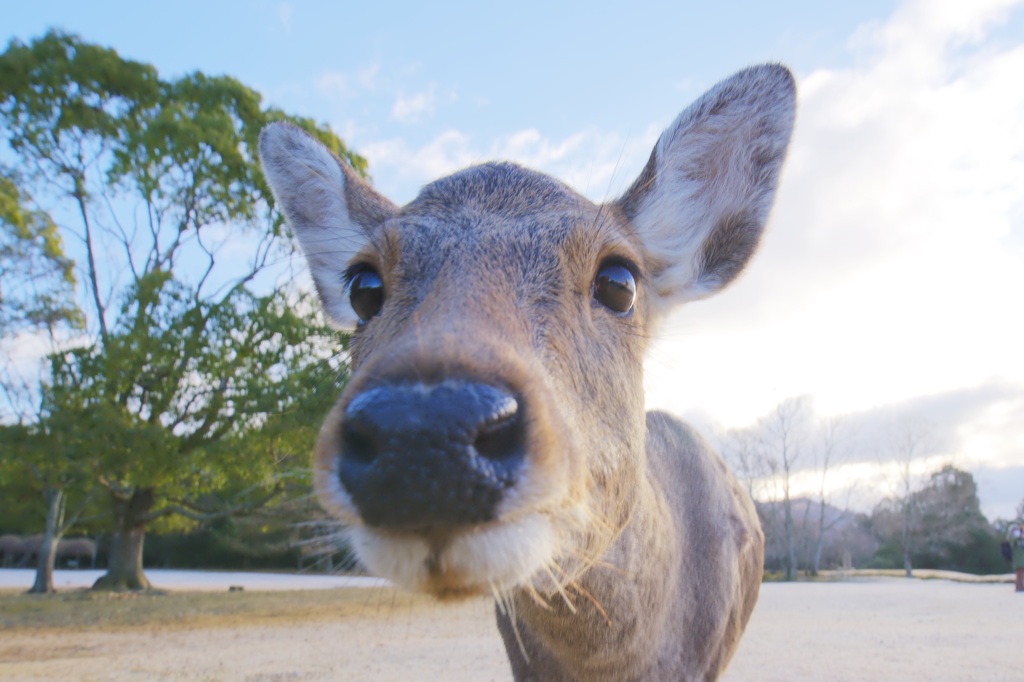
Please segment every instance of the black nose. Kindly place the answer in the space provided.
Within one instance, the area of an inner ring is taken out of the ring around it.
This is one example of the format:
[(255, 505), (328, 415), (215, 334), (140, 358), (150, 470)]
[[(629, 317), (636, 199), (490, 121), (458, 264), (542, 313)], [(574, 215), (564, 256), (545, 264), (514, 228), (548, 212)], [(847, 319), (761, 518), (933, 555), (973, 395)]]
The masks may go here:
[(487, 384), (449, 380), (435, 385), (407, 384), (376, 386), (351, 399), (343, 415), (340, 479), (367, 525), (402, 530), (429, 532), (493, 520), (505, 490), (512, 486), (524, 460), (525, 438), (522, 411), (518, 400), (506, 390)]

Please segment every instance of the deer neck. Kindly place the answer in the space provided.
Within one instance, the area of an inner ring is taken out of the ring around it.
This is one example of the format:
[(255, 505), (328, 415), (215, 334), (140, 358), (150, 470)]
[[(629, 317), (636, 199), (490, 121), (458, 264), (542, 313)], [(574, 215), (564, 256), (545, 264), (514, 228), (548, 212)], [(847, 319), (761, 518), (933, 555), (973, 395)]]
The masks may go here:
[(623, 515), (624, 528), (594, 564), (561, 592), (541, 598), (525, 589), (519, 589), (512, 596), (509, 619), (499, 604), (499, 626), (512, 660), (513, 671), (518, 679), (624, 679), (647, 676), (657, 666), (662, 644), (657, 633), (668, 634), (662, 626), (673, 604), (679, 561), (679, 531), (658, 484), (647, 474), (639, 477)]

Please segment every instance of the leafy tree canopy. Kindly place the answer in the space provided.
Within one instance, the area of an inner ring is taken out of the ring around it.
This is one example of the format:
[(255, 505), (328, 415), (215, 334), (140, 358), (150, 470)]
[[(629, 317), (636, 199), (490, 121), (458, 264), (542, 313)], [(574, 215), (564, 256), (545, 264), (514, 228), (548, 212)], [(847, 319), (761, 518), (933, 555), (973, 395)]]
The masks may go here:
[[(226, 285), (249, 282), (267, 265), (274, 246), (288, 248), (291, 241), (277, 241), (285, 227), (262, 176), (256, 153), (259, 132), (270, 121), (286, 119), (310, 132), (360, 173), (366, 173), (366, 160), (350, 151), (329, 128), (263, 105), (261, 95), (230, 77), (192, 73), (176, 80), (162, 80), (152, 66), (122, 58), (114, 50), (86, 43), (74, 35), (53, 31), (27, 45), (15, 40), (0, 57), (0, 135), (16, 158), (15, 193), (33, 196), (42, 209), (36, 219), (56, 223), (57, 230), (85, 246), (80, 258), (90, 327), (104, 337), (117, 310), (108, 310), (134, 282), (153, 272), (171, 271), (199, 297), (224, 296)], [(258, 242), (241, 260), (236, 240), (247, 231)]]
[(942, 568), (971, 571), (999, 569), (997, 547), (992, 530), (980, 507), (976, 483), (972, 474), (947, 464), (931, 475), (923, 487), (911, 493), (908, 501), (882, 500), (872, 513), (872, 524), (882, 544), (877, 558), (882, 563), (894, 563), (893, 557), (900, 556), (904, 542), (908, 546), (914, 565), (923, 568)]
[[(109, 493), (114, 511), (115, 548), (111, 561), (127, 571), (113, 582), (142, 587), (141, 540), (149, 523), (204, 519), (230, 508), (255, 504), (277, 489), (285, 466), (293, 466), (297, 447), (307, 448), (323, 410), (309, 403), (333, 377), (343, 378), (343, 339), (326, 329), (291, 283), (294, 278), (282, 266), (293, 247), (257, 161), (258, 134), (268, 122), (286, 119), (308, 131), (364, 175), (367, 161), (348, 150), (330, 128), (264, 105), (259, 94), (231, 77), (194, 73), (172, 80), (162, 79), (155, 68), (57, 30), (27, 44), (14, 40), (0, 57), (0, 138), (8, 148), (0, 157), (13, 159), (0, 184), (0, 216), (21, 245), (33, 244), (82, 312), (85, 335), (53, 354), (30, 427), (34, 440), (51, 444), (32, 451), (52, 454), (38, 479), (50, 488), (66, 484), (83, 471)], [(74, 244), (74, 265), (58, 246)], [(42, 307), (51, 314), (60, 308), (48, 300)], [(218, 507), (218, 497), (234, 500)]]

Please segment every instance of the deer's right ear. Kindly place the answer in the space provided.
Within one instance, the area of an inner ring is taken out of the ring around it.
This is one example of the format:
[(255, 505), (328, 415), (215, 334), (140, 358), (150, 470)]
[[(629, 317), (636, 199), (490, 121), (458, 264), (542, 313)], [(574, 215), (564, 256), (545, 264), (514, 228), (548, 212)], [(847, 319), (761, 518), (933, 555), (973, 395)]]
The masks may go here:
[(259, 140), (259, 156), (269, 186), (282, 213), (299, 240), (328, 318), (341, 329), (352, 329), (358, 319), (349, 302), (345, 274), (354, 256), (368, 243), (373, 232), (398, 210), (394, 205), (376, 192), (349, 167), (319, 142), (300, 128), (285, 122), (277, 122), (264, 127)]

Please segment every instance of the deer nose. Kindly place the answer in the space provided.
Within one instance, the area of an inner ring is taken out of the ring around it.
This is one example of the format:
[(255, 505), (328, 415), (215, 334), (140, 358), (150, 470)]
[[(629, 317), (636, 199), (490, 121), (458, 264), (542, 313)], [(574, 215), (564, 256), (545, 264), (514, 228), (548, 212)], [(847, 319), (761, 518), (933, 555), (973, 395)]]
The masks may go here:
[(515, 483), (525, 457), (525, 426), (519, 402), (510, 392), (489, 384), (460, 381), (447, 381), (433, 385), (413, 384), (382, 385), (365, 390), (350, 401), (343, 414), (339, 478), (367, 525), (397, 530), (432, 533), (493, 520), (504, 492)]

